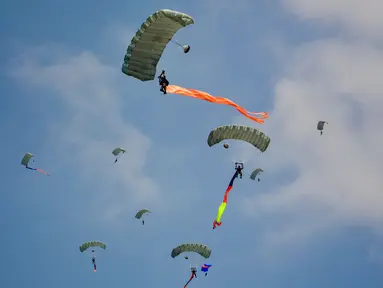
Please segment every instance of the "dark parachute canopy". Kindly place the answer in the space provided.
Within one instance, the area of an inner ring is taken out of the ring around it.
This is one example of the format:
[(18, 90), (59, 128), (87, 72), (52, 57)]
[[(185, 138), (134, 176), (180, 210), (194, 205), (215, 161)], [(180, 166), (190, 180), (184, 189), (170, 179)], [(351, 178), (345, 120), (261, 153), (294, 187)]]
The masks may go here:
[(324, 125), (329, 123), (324, 121), (319, 121), (317, 125), (317, 130), (321, 131), (320, 135), (321, 134), (322, 135), (323, 133)]
[(268, 147), (270, 143), (271, 139), (262, 132), (254, 128), (248, 126), (238, 125), (226, 125), (228, 126), (223, 126), (213, 129), (210, 133), (207, 142), (210, 147), (215, 145), (221, 142), (221, 141), (230, 139), (237, 140), (241, 140), (247, 142), (252, 145), (258, 149), (262, 152), (265, 152)]
[(203, 244), (181, 244), (173, 249), (171, 253), (171, 257), (174, 258), (181, 254), (181, 253), (188, 252), (193, 252), (197, 253), (206, 259), (210, 257), (211, 253), (211, 249), (207, 246)]
[(323, 121), (319, 121), (317, 125), (317, 129), (320, 131), (322, 131), (324, 128), (324, 124), (327, 124), (327, 122)]
[(255, 169), (252, 173), (251, 172), (250, 179), (255, 180), (258, 174), (262, 172), (263, 172), (265, 171), (261, 168), (259, 168)]
[(135, 218), (140, 219), (141, 219), (144, 214), (152, 213), (151, 212), (151, 211), (147, 209), (142, 209), (140, 210), (136, 213)]
[[(155, 13), (148, 17), (138, 30), (136, 34), (132, 39), (126, 53), (122, 67), (122, 72), (127, 75), (134, 77), (142, 81), (149, 81), (154, 79), (156, 72), (156, 67), (168, 42), (171, 40), (178, 30), (189, 25), (194, 24), (194, 21), (191, 16), (183, 13), (167, 9), (163, 9), (155, 12)], [(185, 54), (189, 51), (190, 47), (187, 45), (183, 47)]]
[(80, 246), (79, 248), (81, 253), (82, 253), (88, 249), (88, 248), (93, 247), (97, 247), (105, 250), (106, 248), (106, 244), (102, 242), (98, 241), (88, 241), (90, 242), (86, 242), (81, 245)]

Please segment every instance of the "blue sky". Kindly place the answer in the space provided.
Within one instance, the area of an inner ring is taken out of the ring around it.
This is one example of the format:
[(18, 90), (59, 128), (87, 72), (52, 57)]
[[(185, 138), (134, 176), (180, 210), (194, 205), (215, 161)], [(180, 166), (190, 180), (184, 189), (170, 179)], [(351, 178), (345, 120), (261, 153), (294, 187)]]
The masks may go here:
[[(210, 275), (191, 282), (190, 287), (218, 287), (373, 288), (382, 286), (382, 201), (383, 137), (380, 130), (383, 87), (380, 77), (383, 64), (382, 37), (381, 1), (375, 0), (345, 4), (340, 0), (324, 1), (304, 0), (264, 1), (231, 0), (139, 2), (119, 1), (95, 1), (89, 4), (76, 1), (7, 1), (0, 10), (1, 60), (0, 88), (3, 95), (0, 101), (0, 127), (2, 152), (0, 217), (2, 254), (0, 286), (8, 288), (40, 287), (182, 287), (190, 275), (189, 264), (183, 259), (171, 259), (170, 252), (177, 244), (191, 242), (205, 243), (212, 248)], [(161, 95), (156, 81), (144, 83), (122, 74), (120, 70), (125, 51), (138, 27), (151, 14), (162, 7), (184, 12), (195, 18), (195, 24), (179, 32), (174, 39), (192, 46), (190, 54), (184, 55), (176, 45), (168, 44), (158, 67), (166, 70), (171, 83), (229, 98), (251, 111), (268, 111), (271, 117), (262, 125), (248, 121), (234, 109), (174, 95)], [(232, 123), (245, 124), (259, 128), (272, 138), (270, 147), (263, 155), (246, 144), (233, 143), (227, 152), (220, 146), (209, 148), (205, 139), (212, 128)], [(235, 183), (221, 227), (212, 232), (211, 225), (233, 171), (232, 160), (245, 160), (246, 172), (258, 167), (266, 169), (260, 183), (244, 179)], [(101, 240), (108, 244), (108, 250), (98, 255), (98, 273), (92, 273), (90, 257), (79, 252), (78, 245), (89, 240)], [(50, 172), (51, 178), (22, 168), (20, 161), (25, 152), (34, 152), (37, 166)], [(132, 218), (137, 210), (146, 207), (153, 211), (143, 226)], [(128, 151), (115, 165), (111, 151), (116, 147), (126, 147)], [(327, 120), (329, 124), (321, 138), (315, 129), (317, 120)]]

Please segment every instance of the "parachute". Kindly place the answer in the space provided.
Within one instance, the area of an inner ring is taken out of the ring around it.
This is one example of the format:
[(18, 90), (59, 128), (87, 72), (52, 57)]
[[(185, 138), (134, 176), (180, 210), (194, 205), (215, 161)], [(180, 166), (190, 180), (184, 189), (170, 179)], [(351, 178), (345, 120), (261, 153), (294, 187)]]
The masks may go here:
[(321, 135), (323, 134), (324, 124), (328, 124), (328, 122), (323, 121), (319, 121), (317, 125), (317, 130), (321, 131), (320, 135), (321, 133)]
[(119, 160), (118, 159), (120, 153), (124, 154), (126, 151), (125, 149), (121, 148), (115, 148), (112, 152), (113, 155), (116, 156), (115, 163)]
[(141, 209), (143, 210), (138, 211), (135, 216), (135, 218), (140, 219), (141, 219), (142, 216), (146, 213), (151, 213), (151, 211), (146, 209)]
[(250, 179), (255, 180), (255, 179), (260, 172), (264, 172), (265, 171), (261, 168), (259, 168), (255, 169), (252, 173), (251, 172)]
[(82, 253), (88, 249), (88, 248), (93, 247), (97, 247), (105, 250), (106, 248), (106, 244), (102, 243), (104, 242), (94, 241), (88, 241), (90, 242), (86, 242), (81, 245), (80, 246), (79, 248), (81, 253)]
[(211, 249), (207, 246), (203, 244), (181, 244), (173, 249), (171, 253), (171, 257), (174, 258), (181, 254), (181, 253), (188, 252), (193, 252), (197, 253), (206, 259), (207, 259), (210, 257), (211, 253)]
[(34, 156), (34, 155), (28, 152), (29, 153), (26, 153), (22, 159), (21, 164), (25, 166), (28, 166), (29, 162)]
[(117, 148), (113, 150), (112, 153), (114, 156), (118, 156), (120, 153), (124, 153), (127, 151), (125, 149), (121, 148)]
[(209, 135), (207, 141), (208, 145), (211, 147), (219, 143), (224, 140), (230, 139), (237, 140), (241, 140), (247, 142), (257, 148), (262, 152), (265, 152), (268, 147), (270, 143), (271, 139), (262, 132), (254, 128), (246, 126), (238, 125), (228, 125), (224, 126), (218, 127), (212, 130)]
[[(193, 17), (183, 13), (167, 9), (163, 9), (155, 12), (155, 13), (148, 17), (138, 30), (132, 39), (126, 53), (122, 67), (122, 72), (127, 75), (138, 79), (142, 81), (149, 81), (154, 79), (156, 72), (156, 67), (168, 42), (171, 40), (178, 30), (194, 23)], [(183, 47), (185, 54), (190, 50), (190, 46), (186, 45)]]
[(27, 152), (23, 157), (21, 161), (21, 164), (26, 167), (25, 168), (30, 170), (37, 171), (46, 175), (49, 176), (49, 173), (39, 168), (33, 168), (29, 166), (29, 164), (30, 160), (35, 156), (31, 153)]
[[(88, 248), (92, 247), (93, 248), (100, 248), (105, 250), (107, 245), (102, 242), (98, 241), (90, 241), (82, 244), (79, 248), (81, 253), (85, 252)], [(97, 270), (96, 260), (95, 251), (94, 249), (91, 249), (92, 254), (92, 258), (93, 270), (95, 273)]]

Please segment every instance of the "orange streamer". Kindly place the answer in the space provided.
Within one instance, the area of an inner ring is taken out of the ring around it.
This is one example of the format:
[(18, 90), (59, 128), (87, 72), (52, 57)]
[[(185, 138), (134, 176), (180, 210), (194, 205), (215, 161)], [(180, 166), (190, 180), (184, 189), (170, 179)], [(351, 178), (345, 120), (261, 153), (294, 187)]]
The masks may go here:
[[(264, 123), (264, 119), (268, 118), (268, 112), (250, 112), (245, 109), (234, 102), (226, 98), (222, 97), (213, 96), (205, 92), (197, 90), (184, 88), (179, 86), (170, 85), (166, 87), (166, 92), (170, 94), (175, 94), (199, 99), (218, 104), (222, 104), (231, 106), (235, 108), (242, 114), (246, 117), (261, 124)], [(260, 117), (254, 117), (258, 115)]]

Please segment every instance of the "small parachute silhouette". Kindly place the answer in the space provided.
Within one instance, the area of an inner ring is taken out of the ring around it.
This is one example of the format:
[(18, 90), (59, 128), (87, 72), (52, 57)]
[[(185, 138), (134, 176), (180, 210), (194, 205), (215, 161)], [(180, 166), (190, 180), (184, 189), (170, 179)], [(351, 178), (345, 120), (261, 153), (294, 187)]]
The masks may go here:
[(323, 135), (323, 131), (325, 123), (326, 124), (328, 124), (328, 122), (324, 121), (319, 121), (317, 125), (317, 130), (321, 131), (320, 134), (321, 135)]
[(121, 148), (115, 148), (112, 152), (113, 155), (116, 156), (115, 162), (114, 162), (115, 164), (118, 160), (119, 156), (122, 152), (123, 155), (126, 151), (125, 149)]
[[(261, 168), (259, 168), (255, 169), (252, 173), (251, 172), (250, 179), (255, 180), (257, 176), (260, 172), (264, 172), (265, 171)], [(258, 183), (260, 181), (259, 177), (258, 179)]]

